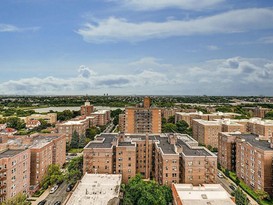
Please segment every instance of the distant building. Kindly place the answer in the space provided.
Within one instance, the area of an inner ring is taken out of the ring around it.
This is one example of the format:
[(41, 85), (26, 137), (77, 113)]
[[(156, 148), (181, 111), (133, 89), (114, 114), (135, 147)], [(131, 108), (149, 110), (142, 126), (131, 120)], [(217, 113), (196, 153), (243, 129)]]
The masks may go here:
[(249, 112), (251, 116), (260, 118), (264, 118), (266, 114), (272, 110), (272, 109), (267, 108), (263, 108), (259, 106), (255, 107), (243, 107), (243, 109), (248, 111)]
[(110, 110), (101, 110), (91, 113), (91, 116), (96, 117), (95, 119), (97, 119), (96, 125), (103, 126), (110, 122), (111, 119), (110, 114)]
[(38, 120), (29, 120), (26, 124), (26, 128), (31, 129), (32, 129), (41, 125), (41, 122)]
[(81, 106), (81, 115), (88, 116), (92, 115), (90, 114), (94, 112), (94, 106), (89, 103), (91, 102), (87, 101), (86, 101), (84, 105)]
[(190, 127), (192, 127), (192, 121), (195, 119), (200, 119), (210, 121), (216, 120), (218, 119), (231, 118), (231, 119), (235, 117), (236, 116), (240, 116), (240, 114), (234, 113), (225, 113), (219, 112), (208, 114), (203, 114), (205, 113), (198, 111), (200, 112), (192, 112), (188, 113), (184, 112), (177, 112), (175, 115), (175, 122), (183, 120), (187, 122)]
[(230, 133), (219, 133), (218, 159), (219, 163), (225, 168), (229, 170), (236, 171), (237, 177), (245, 182), (248, 186), (254, 190), (263, 190), (267, 192), (273, 197), (273, 170), (272, 166), (273, 162), (273, 145), (272, 138), (268, 139), (262, 136), (250, 134)]
[(76, 187), (73, 192), (66, 204), (67, 205), (90, 205), (88, 204), (97, 205), (118, 205), (119, 203), (119, 197), (121, 182), (121, 175), (119, 174), (88, 174), (86, 173), (80, 181), (78, 185), (76, 185)]
[(23, 193), (28, 194), (29, 190), (30, 182), (30, 150), (28, 149), (8, 149), (0, 153), (0, 203), (8, 199), (13, 197), (19, 193)]
[(120, 114), (119, 117), (119, 130), (122, 132), (130, 134), (137, 133), (152, 133), (156, 134), (161, 133), (161, 109), (153, 107), (150, 107), (150, 98), (145, 96), (144, 101), (144, 107), (126, 107), (125, 110), (125, 114)]
[(42, 119), (46, 121), (48, 123), (52, 124), (56, 124), (57, 120), (57, 114), (55, 113), (49, 113), (47, 114), (33, 114), (29, 116), (28, 115), (25, 119), (25, 123), (28, 124), (30, 120), (31, 121), (34, 120), (38, 120)]
[(151, 101), (149, 97), (146, 96), (144, 99), (143, 104), (143, 106), (145, 109), (149, 109), (151, 105)]
[(98, 173), (111, 174), (115, 173), (122, 174), (122, 182), (127, 183), (130, 178), (134, 177), (137, 173), (141, 173), (145, 179), (153, 178), (160, 184), (165, 184), (170, 186), (173, 183), (191, 183), (195, 185), (206, 183), (215, 183), (217, 170), (217, 157), (204, 147), (198, 147), (198, 143), (188, 135), (176, 134), (125, 134), (103, 134), (96, 136), (95, 141), (91, 141), (84, 149), (84, 172), (91, 173)]
[(173, 202), (174, 205), (224, 205), (235, 205), (234, 200), (225, 190), (220, 184), (205, 184), (197, 186), (193, 186), (192, 184), (172, 184), (172, 188)]

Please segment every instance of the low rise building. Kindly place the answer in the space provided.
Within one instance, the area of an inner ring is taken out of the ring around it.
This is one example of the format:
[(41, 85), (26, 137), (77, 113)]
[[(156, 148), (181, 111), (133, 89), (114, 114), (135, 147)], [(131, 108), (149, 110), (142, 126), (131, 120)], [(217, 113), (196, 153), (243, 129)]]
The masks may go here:
[(120, 174), (88, 174), (86, 173), (81, 180), (76, 186), (76, 187), (73, 192), (66, 204), (67, 205), (90, 205), (88, 204), (97, 205), (107, 205), (105, 204), (118, 205), (119, 203), (119, 197), (121, 182), (121, 178), (122, 178)]
[(41, 125), (41, 122), (38, 120), (29, 120), (26, 124), (26, 128), (31, 129), (32, 129)]
[(194, 186), (191, 184), (172, 184), (172, 188), (173, 202), (174, 205), (193, 205), (191, 204), (198, 205), (235, 205), (234, 200), (225, 190), (220, 184), (203, 184), (198, 186)]
[(47, 114), (33, 114), (29, 116), (28, 115), (25, 119), (25, 123), (27, 123), (32, 120), (40, 120), (40, 119), (44, 120), (48, 123), (52, 124), (56, 124), (57, 122), (57, 114), (55, 113), (49, 113)]

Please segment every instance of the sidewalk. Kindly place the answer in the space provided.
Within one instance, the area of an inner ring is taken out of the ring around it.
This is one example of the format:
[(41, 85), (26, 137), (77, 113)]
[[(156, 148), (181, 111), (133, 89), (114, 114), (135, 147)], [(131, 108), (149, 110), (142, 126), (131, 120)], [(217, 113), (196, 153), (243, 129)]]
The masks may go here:
[(48, 190), (45, 190), (43, 194), (39, 197), (30, 197), (27, 199), (33, 199), (37, 201), (31, 201), (31, 203), (32, 205), (36, 205), (41, 201), (45, 199), (49, 194), (50, 188), (46, 189)]

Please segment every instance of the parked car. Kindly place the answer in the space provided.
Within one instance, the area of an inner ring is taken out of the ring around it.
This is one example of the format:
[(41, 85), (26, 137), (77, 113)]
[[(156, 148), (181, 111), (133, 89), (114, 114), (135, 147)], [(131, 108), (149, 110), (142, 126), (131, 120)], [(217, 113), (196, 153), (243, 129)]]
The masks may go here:
[(223, 176), (221, 172), (218, 172), (217, 176), (220, 178), (223, 178)]
[(52, 194), (57, 190), (59, 186), (57, 185), (55, 185), (51, 188), (50, 193), (51, 194)]
[(229, 185), (230, 189), (232, 189), (234, 191), (236, 189), (233, 185)]
[(72, 153), (68, 156), (77, 156), (77, 153)]
[(40, 205), (45, 205), (47, 201), (47, 199), (46, 201), (45, 199), (41, 201), (37, 204)]
[(67, 192), (69, 192), (73, 189), (74, 185), (73, 184), (69, 184), (66, 189)]
[(61, 205), (61, 202), (59, 201), (57, 201), (53, 204), (56, 205)]

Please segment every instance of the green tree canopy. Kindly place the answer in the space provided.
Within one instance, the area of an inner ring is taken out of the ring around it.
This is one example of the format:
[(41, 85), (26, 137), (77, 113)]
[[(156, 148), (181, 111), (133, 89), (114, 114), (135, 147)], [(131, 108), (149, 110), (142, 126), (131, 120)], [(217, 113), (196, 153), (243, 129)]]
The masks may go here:
[(55, 184), (55, 183), (59, 183), (63, 181), (64, 180), (64, 176), (60, 169), (60, 166), (55, 164), (51, 164), (51, 166), (50, 164), (47, 170), (47, 172), (46, 174), (41, 182), (41, 186), (45, 189), (49, 186)]
[(69, 183), (74, 183), (82, 177), (83, 173), (83, 156), (79, 156), (81, 157), (76, 157), (72, 159), (69, 163), (68, 168), (67, 166), (67, 171), (66, 178)]
[(0, 204), (2, 205), (31, 205), (31, 202), (27, 201), (27, 196), (25, 194), (21, 193), (17, 194), (14, 198), (13, 196), (12, 198), (5, 201)]
[(75, 129), (74, 132), (72, 134), (71, 143), (70, 144), (70, 148), (79, 148), (79, 135), (77, 131)]
[(6, 120), (7, 126), (8, 127), (15, 128), (13, 129), (19, 130), (25, 128), (25, 124), (24, 121), (17, 117), (11, 117)]
[(125, 193), (123, 203), (125, 205), (149, 205), (154, 204), (161, 205), (165, 205), (171, 202), (172, 200), (172, 194), (171, 189), (167, 186), (161, 186), (158, 184), (153, 180), (148, 182), (144, 181), (143, 180), (140, 174), (139, 174), (135, 176), (135, 177), (131, 179), (127, 185), (123, 185), (123, 189)]

